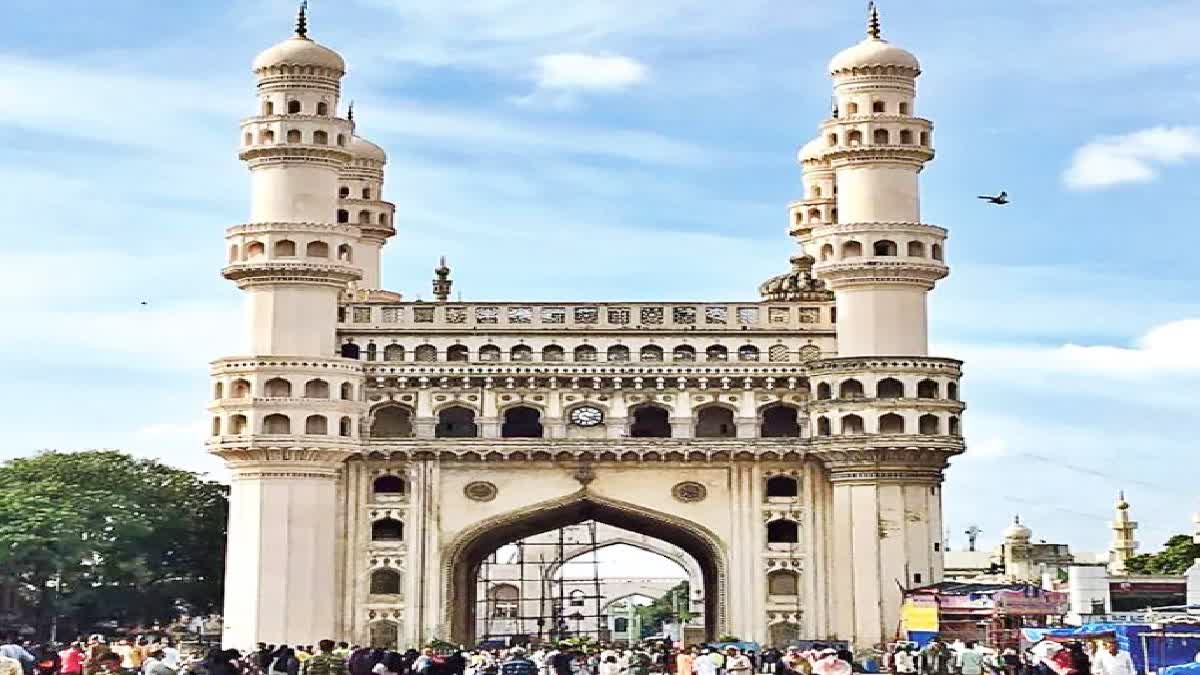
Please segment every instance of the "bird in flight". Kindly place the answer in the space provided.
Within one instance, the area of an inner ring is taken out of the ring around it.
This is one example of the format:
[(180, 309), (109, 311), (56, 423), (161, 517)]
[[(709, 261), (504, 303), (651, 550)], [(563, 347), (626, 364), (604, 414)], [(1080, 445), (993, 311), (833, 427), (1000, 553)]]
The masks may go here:
[(1006, 191), (1001, 191), (997, 196), (988, 196), (984, 195), (978, 196), (978, 199), (985, 200), (991, 204), (1000, 205), (1005, 205), (1009, 203), (1008, 195)]

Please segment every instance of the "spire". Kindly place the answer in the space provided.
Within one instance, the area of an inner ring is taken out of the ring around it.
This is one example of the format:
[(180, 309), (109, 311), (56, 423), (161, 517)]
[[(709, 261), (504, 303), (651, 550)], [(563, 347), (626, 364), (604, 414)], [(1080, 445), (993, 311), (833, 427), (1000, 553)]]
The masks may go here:
[(867, 34), (869, 38), (876, 39), (881, 39), (881, 27), (878, 9), (874, 1), (872, 0), (868, 4), (868, 15)]
[(296, 22), (295, 33), (298, 37), (307, 38), (307, 10), (308, 2), (307, 0), (303, 0), (300, 5)]
[(348, 104), (347, 120), (353, 122), (354, 120), (354, 101), (352, 100)]
[(1136, 555), (1138, 543), (1134, 537), (1139, 524), (1131, 519), (1129, 512), (1130, 505), (1126, 500), (1122, 489), (1115, 505), (1115, 518), (1111, 525), (1113, 536), (1109, 554), (1109, 570), (1111, 574), (1122, 575), (1127, 573), (1127, 564), (1130, 558)]
[(446, 302), (450, 295), (453, 282), (449, 277), (451, 271), (446, 264), (445, 256), (441, 256), (438, 267), (434, 269), (435, 277), (432, 284), (434, 296), (438, 302)]

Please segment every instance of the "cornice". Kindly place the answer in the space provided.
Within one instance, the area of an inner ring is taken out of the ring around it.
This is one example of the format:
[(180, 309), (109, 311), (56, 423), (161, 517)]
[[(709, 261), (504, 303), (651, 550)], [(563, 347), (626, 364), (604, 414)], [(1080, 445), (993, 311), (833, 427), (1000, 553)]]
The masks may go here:
[(948, 230), (936, 225), (913, 222), (840, 222), (838, 223), (823, 223), (812, 226), (813, 237), (879, 232), (900, 232), (929, 235), (937, 235), (944, 239), (948, 237)]
[(831, 357), (809, 362), (808, 372), (813, 378), (834, 374), (870, 373), (875, 374), (907, 373), (951, 375), (957, 377), (961, 375), (962, 361), (950, 358), (922, 356), (897, 356), (881, 355), (877, 356)]
[(308, 284), (333, 286), (341, 290), (347, 283), (363, 278), (360, 268), (348, 265), (316, 263), (298, 260), (285, 262), (277, 260), (257, 262), (252, 261), (235, 263), (224, 268), (222, 272), (225, 278), (237, 282), (240, 288), (265, 284)]
[(272, 221), (270, 222), (257, 222), (247, 223), (231, 226), (226, 229), (226, 236), (255, 234), (277, 232), (289, 233), (296, 232), (307, 232), (325, 234), (342, 234), (347, 236), (354, 237), (358, 235), (359, 227), (355, 224), (346, 224), (307, 222), (292, 222)]
[(271, 373), (282, 372), (325, 374), (335, 370), (342, 375), (363, 375), (363, 363), (357, 360), (338, 357), (325, 358), (309, 356), (266, 355), (264, 356), (238, 356), (224, 357), (210, 362), (210, 374), (215, 375), (251, 374), (266, 371)]

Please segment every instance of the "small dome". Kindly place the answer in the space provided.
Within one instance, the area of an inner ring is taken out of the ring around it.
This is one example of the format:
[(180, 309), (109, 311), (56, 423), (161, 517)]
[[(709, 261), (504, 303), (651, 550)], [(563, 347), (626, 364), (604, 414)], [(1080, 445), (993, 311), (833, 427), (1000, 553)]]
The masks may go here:
[(805, 144), (798, 153), (798, 158), (801, 163), (808, 161), (821, 159), (826, 146), (823, 138), (817, 137)]
[(759, 290), (762, 299), (770, 301), (832, 300), (832, 292), (827, 289), (824, 281), (813, 277), (811, 271), (815, 261), (812, 257), (805, 255), (791, 257), (792, 270), (786, 273), (772, 277), (760, 285)]
[(261, 52), (254, 61), (253, 68), (255, 72), (271, 67), (287, 65), (300, 66), (315, 66), (329, 69), (344, 73), (346, 68), (344, 60), (334, 51), (306, 37), (296, 35)]
[(349, 146), (350, 152), (357, 158), (369, 159), (386, 164), (387, 158), (386, 152), (379, 146), (355, 134), (351, 139)]
[(1005, 539), (1018, 540), (1027, 540), (1031, 539), (1032, 535), (1031, 529), (1021, 524), (1019, 517), (1016, 517), (1012, 525), (1005, 529), (1003, 534)]
[(875, 66), (892, 66), (909, 70), (919, 75), (920, 67), (917, 58), (909, 52), (893, 45), (881, 38), (869, 37), (861, 42), (838, 53), (829, 63), (830, 72), (835, 73), (856, 68), (863, 68)]

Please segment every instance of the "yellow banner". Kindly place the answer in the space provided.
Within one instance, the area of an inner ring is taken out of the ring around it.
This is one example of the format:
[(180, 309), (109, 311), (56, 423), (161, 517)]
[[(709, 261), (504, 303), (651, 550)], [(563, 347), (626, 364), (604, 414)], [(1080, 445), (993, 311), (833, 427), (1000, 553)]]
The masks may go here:
[(902, 617), (906, 631), (928, 631), (935, 632), (939, 630), (937, 606), (915, 606), (907, 602), (902, 609)]

